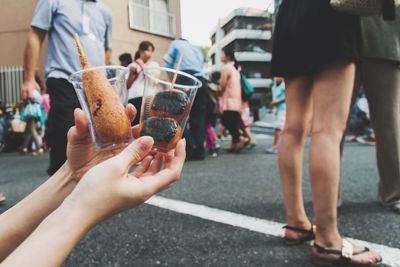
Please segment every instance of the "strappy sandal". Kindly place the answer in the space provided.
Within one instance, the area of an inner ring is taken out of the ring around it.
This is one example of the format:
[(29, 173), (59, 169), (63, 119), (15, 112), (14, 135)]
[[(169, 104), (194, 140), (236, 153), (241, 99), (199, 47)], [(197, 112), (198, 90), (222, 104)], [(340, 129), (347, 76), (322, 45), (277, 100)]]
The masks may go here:
[(0, 192), (0, 204), (3, 204), (6, 200), (6, 198), (4, 194)]
[(365, 246), (362, 251), (356, 252), (353, 251), (353, 246), (350, 242), (345, 239), (342, 239), (342, 250), (328, 249), (324, 248), (314, 243), (313, 246), (317, 251), (318, 253), (327, 255), (325, 254), (337, 255), (341, 257), (337, 259), (327, 259), (323, 258), (313, 255), (311, 260), (314, 265), (319, 266), (379, 266), (382, 261), (382, 256), (380, 260), (372, 264), (357, 264), (352, 262), (352, 257), (354, 256), (363, 254), (368, 252), (371, 250)]
[(311, 229), (304, 229), (302, 228), (294, 227), (287, 225), (284, 226), (283, 229), (287, 229), (298, 233), (305, 234), (305, 235), (299, 238), (294, 239), (292, 238), (284, 237), (284, 241), (285, 245), (290, 246), (298, 245), (308, 241), (314, 240), (315, 238), (315, 231), (316, 227), (313, 223), (311, 226)]

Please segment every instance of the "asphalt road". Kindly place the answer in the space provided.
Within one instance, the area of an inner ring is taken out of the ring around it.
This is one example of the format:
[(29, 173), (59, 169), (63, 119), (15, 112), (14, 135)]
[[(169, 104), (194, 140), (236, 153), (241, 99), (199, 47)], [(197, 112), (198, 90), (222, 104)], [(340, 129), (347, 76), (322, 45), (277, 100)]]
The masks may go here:
[[(145, 204), (139, 208), (117, 216), (99, 225), (85, 237), (67, 259), (63, 266), (311, 266), (309, 259), (309, 245), (288, 248), (282, 245), (280, 238), (225, 224), (219, 223)], [(285, 219), (276, 156), (262, 153), (264, 146), (271, 141), (269, 135), (259, 135), (258, 145), (254, 150), (238, 154), (227, 154), (223, 152), (216, 158), (208, 158), (204, 161), (186, 163), (183, 176), (180, 182), (159, 195), (166, 198), (184, 201), (271, 221), (284, 223)], [(339, 224), (342, 235), (394, 248), (400, 248), (400, 217), (380, 207), (376, 201), (376, 195), (378, 176), (375, 161), (375, 147), (356, 144), (346, 144), (343, 162), (342, 181), (342, 206), (339, 211)], [(15, 204), (46, 179), (47, 155), (40, 157), (22, 156), (15, 154), (0, 154), (0, 190), (6, 194), (8, 199), (6, 205), (0, 206), (0, 213)], [(312, 218), (312, 207), (307, 168), (304, 169), (304, 192), (307, 212)]]

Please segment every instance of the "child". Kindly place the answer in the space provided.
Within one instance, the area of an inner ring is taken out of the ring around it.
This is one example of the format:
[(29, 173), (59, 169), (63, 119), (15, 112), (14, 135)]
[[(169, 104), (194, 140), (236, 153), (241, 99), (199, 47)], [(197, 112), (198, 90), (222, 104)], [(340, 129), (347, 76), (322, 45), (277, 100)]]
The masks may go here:
[(22, 153), (26, 154), (27, 153), (32, 141), (35, 143), (35, 151), (31, 154), (35, 156), (43, 154), (43, 149), (41, 148), (42, 142), (37, 130), (37, 125), (42, 115), (41, 108), (42, 99), (39, 91), (35, 90), (33, 92), (33, 97), (27, 99), (26, 105), (23, 112), (23, 117), (27, 124), (25, 135), (24, 143), (22, 149)]
[(271, 154), (278, 154), (279, 147), (282, 131), (284, 127), (286, 115), (285, 91), (285, 86), (284, 79), (280, 77), (276, 77), (272, 88), (273, 92), (273, 100), (270, 104), (275, 110), (275, 123), (274, 127), (275, 129), (273, 142), (271, 146), (266, 148), (264, 152)]

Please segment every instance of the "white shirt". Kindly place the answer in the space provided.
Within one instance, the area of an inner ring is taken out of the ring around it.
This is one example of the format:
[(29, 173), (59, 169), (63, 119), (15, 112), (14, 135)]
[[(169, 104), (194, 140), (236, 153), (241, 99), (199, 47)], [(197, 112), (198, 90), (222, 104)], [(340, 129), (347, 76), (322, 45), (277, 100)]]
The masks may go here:
[[(141, 67), (135, 62), (132, 62), (128, 67), (128, 69), (132, 67), (138, 68), (137, 69), (137, 76), (135, 80), (132, 84), (130, 88), (128, 90), (128, 98), (131, 99), (136, 98), (143, 97), (145, 81), (145, 76)], [(148, 61), (145, 65), (145, 67), (159, 67), (158, 63), (154, 61)]]

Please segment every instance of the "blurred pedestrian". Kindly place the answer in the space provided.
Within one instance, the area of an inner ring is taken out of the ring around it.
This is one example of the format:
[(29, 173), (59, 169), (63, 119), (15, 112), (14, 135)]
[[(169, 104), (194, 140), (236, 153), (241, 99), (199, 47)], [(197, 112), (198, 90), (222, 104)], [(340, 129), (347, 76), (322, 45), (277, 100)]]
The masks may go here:
[[(127, 79), (126, 83), (128, 90), (128, 94), (129, 102), (136, 108), (137, 112), (136, 119), (132, 122), (132, 126), (138, 124), (140, 119), (144, 88), (144, 83), (145, 79), (143, 71), (144, 68), (150, 68), (159, 67), (158, 63), (152, 60), (151, 58), (154, 52), (154, 45), (148, 41), (144, 41), (139, 44), (138, 50), (135, 54), (135, 61), (128, 66), (129, 72), (128, 81)], [(158, 70), (153, 70), (152, 73), (154, 74)]]
[(246, 149), (250, 150), (256, 147), (256, 143), (254, 138), (251, 133), (251, 128), (253, 121), (250, 110), (249, 101), (242, 101), (242, 105), (241, 118), (242, 122), (241, 129), (241, 135), (244, 139), (245, 137), (245, 142), (244, 147), (245, 145)]
[(379, 173), (380, 178), (379, 182), (378, 199), (381, 204), (394, 212), (400, 214), (400, 119), (399, 115), (400, 95), (400, 8), (396, 7), (396, 17), (394, 21), (383, 21), (381, 17), (363, 17), (361, 21), (363, 42), (363, 56), (361, 66), (361, 74), (370, 110), (372, 123), (376, 140), (376, 154)]
[(21, 94), (24, 99), (31, 97), (34, 90), (39, 88), (34, 78), (40, 50), (48, 33), (48, 40), (47, 58), (45, 70), (46, 85), (49, 93), (52, 107), (49, 113), (46, 134), (46, 139), (50, 148), (50, 165), (47, 171), (51, 176), (62, 166), (66, 159), (67, 132), (73, 124), (73, 110), (80, 106), (79, 102), (72, 84), (68, 81), (68, 77), (73, 73), (82, 69), (73, 38), (74, 33), (78, 34), (89, 61), (95, 66), (101, 66), (109, 63), (111, 54), (111, 13), (108, 7), (100, 0), (66, 1), (56, 0), (52, 1), (38, 0), (31, 24), (31, 29), (28, 35), (24, 56), (24, 83), (21, 90)]
[(207, 81), (208, 100), (207, 107), (207, 115), (206, 122), (207, 120), (206, 137), (206, 147), (209, 154), (213, 157), (217, 157), (217, 149), (218, 151), (217, 142), (217, 135), (214, 130), (217, 124), (218, 117), (220, 116), (218, 104), (218, 98), (220, 94), (219, 86), (211, 81)]
[(220, 85), (222, 94), (222, 99), (223, 111), (221, 119), (222, 124), (229, 132), (232, 137), (232, 140), (228, 152), (240, 152), (244, 147), (244, 143), (241, 139), (240, 129), (242, 128), (242, 121), (241, 116), (242, 108), (241, 85), (241, 80), (240, 75), (233, 50), (225, 48), (222, 53), (221, 60), (224, 64), (221, 73)]
[(41, 106), (42, 100), (40, 93), (36, 90), (33, 91), (33, 96), (26, 99), (26, 103), (23, 112), (23, 118), (26, 123), (26, 128), (24, 136), (24, 142), (20, 152), (27, 154), (33, 142), (35, 146), (35, 148), (31, 155), (37, 156), (43, 154), (42, 144), (42, 140), (38, 132), (38, 124), (42, 116)]
[[(179, 70), (194, 76), (201, 81), (202, 85), (198, 90), (189, 116), (187, 128), (185, 129), (184, 136), (187, 141), (187, 158), (193, 160), (204, 160), (206, 153), (204, 145), (206, 130), (207, 95), (206, 81), (205, 81), (203, 72), (204, 56), (200, 49), (194, 46), (187, 40), (182, 38), (172, 41), (167, 52), (163, 57), (166, 67), (174, 69), (178, 67), (178, 62), (181, 55), (182, 59)], [(176, 84), (193, 85), (193, 81), (190, 79), (185, 79), (184, 75), (179, 75)]]
[(119, 56), (120, 65), (124, 67), (128, 67), (133, 61), (132, 62), (132, 57), (130, 53), (124, 53)]
[(364, 144), (375, 145), (375, 136), (371, 124), (369, 108), (368, 104), (363, 87), (362, 85), (358, 92), (351, 111), (350, 116), (350, 120), (348, 128), (348, 134), (349, 134), (346, 138), (346, 142), (358, 142)]
[(274, 91), (273, 95), (273, 99), (270, 104), (273, 109), (275, 113), (274, 134), (274, 138), (273, 142), (271, 146), (266, 148), (264, 152), (271, 154), (277, 154), (279, 150), (280, 141), (282, 132), (284, 127), (286, 117), (285, 90), (285, 86), (284, 79), (280, 77), (275, 77), (274, 82), (272, 89)]
[[(340, 166), (340, 143), (346, 127), (355, 75), (355, 62), (360, 56), (361, 31), (359, 17), (333, 11), (329, 0), (284, 0), (280, 6), (276, 20), (273, 49), (272, 70), (273, 76), (285, 77), (287, 109), (286, 120), (279, 151), (279, 164), (287, 218), (287, 224), (284, 235), (285, 243), (289, 245), (299, 244), (315, 238), (311, 250), (313, 263), (317, 265), (335, 265), (345, 261), (348, 265), (369, 266), (382, 261), (379, 253), (350, 243), (340, 235), (337, 224), (337, 208)], [(311, 222), (304, 209), (302, 190), (302, 165), (305, 141), (311, 129), (312, 135), (309, 155), (311, 183), (316, 228)]]

